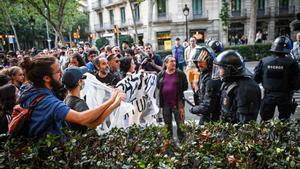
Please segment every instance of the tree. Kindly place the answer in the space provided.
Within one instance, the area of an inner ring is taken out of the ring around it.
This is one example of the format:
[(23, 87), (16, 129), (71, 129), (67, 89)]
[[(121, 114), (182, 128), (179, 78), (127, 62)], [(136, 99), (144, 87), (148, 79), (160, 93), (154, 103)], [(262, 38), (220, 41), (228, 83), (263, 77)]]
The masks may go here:
[(13, 32), (16, 42), (17, 46), (17, 50), (20, 50), (20, 46), (19, 44), (18, 37), (15, 27), (15, 25), (10, 14), (9, 10), (13, 4), (12, 4), (7, 0), (3, 0), (3, 1), (2, 5), (0, 5), (2, 13), (3, 17), (4, 15), (4, 20), (5, 18), (8, 22)]
[(254, 44), (255, 42), (256, 25), (257, 13), (257, 0), (251, 0), (251, 7), (249, 28), (248, 41), (249, 44)]
[(228, 33), (228, 29), (230, 22), (229, 18), (230, 20), (229, 12), (228, 2), (225, 1), (225, 0), (223, 0), (222, 5), (221, 11), (219, 15), (220, 18), (222, 23), (222, 27), (225, 34), (226, 43), (225, 44), (227, 43), (228, 37), (227, 39)]
[(78, 7), (78, 1), (76, 0), (25, 0), (20, 0), (21, 4), (23, 2), (29, 7), (30, 7), (34, 8), (36, 12), (47, 20), (54, 30), (55, 34), (55, 44), (56, 48), (58, 46), (58, 42), (63, 42), (63, 26), (64, 20), (66, 16), (66, 12), (69, 10), (72, 10), (76, 12), (78, 10), (73, 10)]

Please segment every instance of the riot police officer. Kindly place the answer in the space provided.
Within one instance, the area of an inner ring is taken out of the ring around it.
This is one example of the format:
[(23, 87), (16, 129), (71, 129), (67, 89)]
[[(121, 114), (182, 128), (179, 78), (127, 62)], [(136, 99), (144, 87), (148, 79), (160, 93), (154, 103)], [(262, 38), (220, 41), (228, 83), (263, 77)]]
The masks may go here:
[(205, 122), (211, 121), (215, 121), (219, 120), (220, 112), (220, 94), (221, 80), (212, 80), (211, 77), (212, 73), (213, 61), (216, 57), (214, 52), (211, 48), (207, 47), (196, 47), (195, 52), (192, 57), (192, 59), (200, 72), (201, 72), (199, 79), (198, 85), (193, 87), (194, 92), (194, 98), (196, 106), (192, 107), (189, 111), (193, 114), (196, 114), (200, 116), (199, 124), (203, 124)]
[(221, 88), (221, 118), (225, 121), (235, 123), (246, 123), (252, 120), (256, 120), (258, 113), (260, 105), (261, 96), (261, 92), (259, 87), (257, 83), (251, 78), (251, 76), (245, 67), (243, 59), (239, 53), (233, 50), (228, 50), (219, 54), (217, 58), (214, 61), (213, 74), (212, 78), (216, 79), (220, 78), (223, 82)]
[(216, 54), (218, 54), (224, 51), (224, 46), (222, 42), (217, 40), (215, 40), (211, 39), (207, 41), (206, 46), (210, 47)]
[(281, 37), (276, 38), (271, 47), (270, 51), (274, 53), (272, 56), (269, 56), (262, 59), (260, 61), (254, 70), (255, 74), (254, 78), (257, 83), (262, 83), (264, 90), (264, 97), (262, 101), (262, 105), (260, 110), (260, 114), (263, 121), (271, 119), (274, 115), (275, 107), (278, 106), (279, 115), (279, 119), (284, 120), (289, 119), (290, 116), (293, 110), (291, 110), (292, 105), (292, 101), (293, 91), (298, 88), (297, 84), (299, 71), (298, 65), (296, 61), (291, 58), (286, 56), (290, 53), (291, 48), (291, 44), (290, 39), (284, 36), (279, 36)]

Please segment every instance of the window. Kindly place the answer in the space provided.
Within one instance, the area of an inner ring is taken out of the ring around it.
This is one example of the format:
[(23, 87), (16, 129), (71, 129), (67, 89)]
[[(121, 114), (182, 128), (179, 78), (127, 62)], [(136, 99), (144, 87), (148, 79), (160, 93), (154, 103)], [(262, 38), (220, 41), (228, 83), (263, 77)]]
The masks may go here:
[(111, 25), (114, 25), (114, 15), (113, 10), (109, 10), (110, 22)]
[(158, 50), (170, 50), (171, 48), (171, 36), (170, 31), (165, 31), (167, 32), (157, 32), (157, 36)]
[(289, 1), (290, 0), (279, 0), (279, 8), (282, 9), (288, 9)]
[(157, 5), (158, 17), (166, 17), (166, 0), (157, 0)]
[(241, 11), (241, 0), (231, 0), (231, 10), (234, 11)]
[(258, 0), (258, 10), (264, 10), (265, 8), (265, 0)]
[(120, 9), (121, 17), (121, 22), (123, 25), (126, 21), (125, 11), (125, 7), (121, 7)]
[(202, 0), (193, 0), (193, 15), (196, 16), (201, 16), (202, 14)]
[(140, 15), (139, 4), (134, 4), (134, 12), (135, 20), (138, 21), (140, 20)]
[(103, 28), (103, 14), (101, 13), (99, 13), (99, 20), (100, 28)]

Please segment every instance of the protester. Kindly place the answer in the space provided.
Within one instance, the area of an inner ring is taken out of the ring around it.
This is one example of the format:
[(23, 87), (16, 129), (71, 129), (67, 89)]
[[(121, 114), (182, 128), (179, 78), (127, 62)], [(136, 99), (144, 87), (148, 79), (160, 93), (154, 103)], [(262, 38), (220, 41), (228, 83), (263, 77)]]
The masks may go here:
[(81, 66), (86, 66), (85, 62), (79, 53), (74, 53), (70, 58), (70, 62), (68, 63), (68, 67), (72, 66), (83, 67)]
[(121, 72), (122, 76), (122, 79), (126, 77), (128, 75), (130, 75), (134, 73), (135, 71), (135, 64), (133, 58), (130, 58), (127, 57), (123, 58), (119, 61), (121, 62), (120, 67)]
[(110, 45), (106, 45), (104, 49), (105, 52), (107, 56), (110, 56), (112, 54), (112, 50)]
[[(86, 103), (83, 99), (80, 98), (80, 90), (84, 88), (84, 83), (83, 79), (87, 77), (83, 75), (87, 72), (87, 67), (79, 67), (81, 68), (76, 67), (72, 67), (66, 69), (62, 77), (62, 82), (67, 90), (68, 94), (64, 101), (68, 107), (69, 106), (72, 109), (76, 111), (81, 112), (85, 111), (89, 109)], [(75, 123), (65, 122), (66, 126), (71, 129), (78, 132), (82, 133), (86, 133), (87, 127)]]
[(9, 68), (9, 75), (11, 79), (12, 84), (13, 84), (18, 88), (22, 87), (21, 86), (24, 81), (24, 76), (23, 72), (21, 68), (17, 66), (12, 66), (14, 67)]
[(119, 57), (116, 56), (118, 55), (112, 54), (108, 56), (107, 59), (109, 67), (110, 73), (111, 73), (115, 76), (116, 76), (117, 79), (115, 79), (119, 82), (120, 81), (122, 77), (120, 73), (120, 61)]
[(9, 76), (1, 72), (0, 73), (0, 87), (6, 84), (11, 83), (11, 80)]
[(184, 111), (184, 99), (183, 101), (184, 96), (183, 92), (188, 89), (188, 83), (185, 74), (180, 70), (176, 68), (176, 59), (170, 55), (165, 58), (164, 63), (164, 70), (158, 74), (157, 79), (157, 87), (159, 90), (159, 105), (163, 111), (163, 118), (172, 139), (173, 134), (172, 121), (172, 115), (174, 114), (175, 119), (177, 126), (177, 134), (180, 141), (184, 138), (184, 134), (182, 129), (182, 125), (184, 125), (185, 112)]
[(125, 57), (126, 58), (132, 58), (135, 64), (135, 72), (138, 72), (140, 69), (140, 64), (136, 56), (135, 55), (134, 51), (130, 49), (128, 49), (124, 51)]
[(62, 50), (60, 52), (60, 56), (59, 56), (61, 68), (62, 69), (66, 68), (64, 67), (68, 61), (69, 59), (66, 53), (66, 49), (67, 48), (63, 47), (59, 50)]
[(27, 68), (26, 73), (33, 86), (29, 90), (22, 93), (19, 101), (22, 107), (28, 108), (31, 103), (35, 99), (40, 96), (45, 96), (35, 107), (32, 112), (31, 120), (29, 124), (29, 128), (28, 135), (30, 137), (40, 136), (49, 133), (63, 135), (63, 133), (61, 130), (63, 121), (66, 121), (82, 125), (93, 128), (102, 123), (105, 119), (114, 109), (120, 105), (121, 100), (124, 100), (124, 94), (118, 91), (114, 91), (112, 97), (97, 108), (80, 112), (71, 109), (62, 101), (61, 101), (52, 94), (51, 90), (56, 87), (62, 85), (60, 81), (62, 74), (59, 63), (57, 59), (53, 57), (46, 56), (44, 57), (38, 57), (33, 59), (31, 63)]
[(88, 62), (87, 61), (86, 65), (90, 73), (95, 74), (97, 70), (96, 69), (93, 63), (93, 61), (96, 57), (97, 55), (97, 51), (95, 49), (91, 48), (88, 52), (87, 56)]
[(14, 85), (10, 84), (7, 84), (3, 86), (0, 86), (0, 134), (6, 134), (8, 131), (8, 123), (9, 123), (11, 119), (11, 115), (13, 110), (13, 108), (16, 104), (18, 97), (18, 91), (16, 87)]
[(111, 73), (109, 67), (107, 59), (103, 57), (98, 57), (95, 59), (95, 63), (98, 70), (97, 74), (95, 75), (97, 79), (101, 82), (106, 84), (110, 86), (115, 86), (120, 80), (120, 78)]

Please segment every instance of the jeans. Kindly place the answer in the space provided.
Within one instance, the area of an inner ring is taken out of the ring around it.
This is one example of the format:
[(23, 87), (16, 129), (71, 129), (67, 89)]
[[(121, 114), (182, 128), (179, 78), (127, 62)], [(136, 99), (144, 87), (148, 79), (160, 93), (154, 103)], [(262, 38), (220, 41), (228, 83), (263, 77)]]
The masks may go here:
[(177, 132), (178, 138), (181, 142), (182, 138), (183, 140), (184, 134), (182, 130), (182, 126), (184, 123), (183, 119), (179, 116), (179, 112), (177, 108), (173, 108), (168, 106), (164, 106), (163, 109), (163, 118), (171, 137), (173, 137), (173, 133), (172, 118), (172, 114), (174, 114), (174, 116), (177, 126)]

